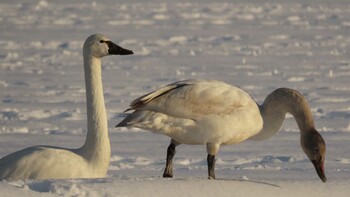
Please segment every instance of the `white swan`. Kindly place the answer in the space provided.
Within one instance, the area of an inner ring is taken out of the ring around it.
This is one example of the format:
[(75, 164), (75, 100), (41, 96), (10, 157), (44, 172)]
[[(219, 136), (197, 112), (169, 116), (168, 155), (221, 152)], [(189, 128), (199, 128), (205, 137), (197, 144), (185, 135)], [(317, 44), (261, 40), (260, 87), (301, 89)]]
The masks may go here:
[(152, 132), (170, 136), (171, 142), (167, 151), (166, 165), (163, 177), (172, 177), (172, 160), (175, 154), (175, 147), (180, 144), (205, 144), (207, 148), (208, 158), (207, 156), (209, 178), (215, 179), (214, 167), (215, 163), (215, 157), (221, 145), (233, 144), (241, 142), (249, 138), (256, 139), (267, 139), (276, 133), (280, 128), (287, 112), (291, 113), (296, 120), (301, 132), (301, 147), (312, 162), (321, 180), (325, 183), (326, 179), (324, 168), (324, 163), (326, 147), (323, 138), (315, 129), (311, 112), (308, 103), (300, 93), (292, 89), (282, 88), (276, 90), (269, 95), (261, 106), (258, 106), (254, 100), (245, 92), (238, 88), (219, 81), (205, 80), (186, 80), (170, 84), (135, 100), (130, 104), (131, 108), (127, 110), (135, 110), (116, 126), (119, 127), (135, 127), (152, 131)]
[(124, 49), (118, 46), (101, 34), (96, 34), (87, 38), (84, 44), (83, 50), (85, 78), (87, 106), (87, 113), (88, 129), (85, 143), (80, 149), (70, 149), (58, 147), (46, 146), (37, 146), (29, 147), (6, 156), (0, 159), (0, 179), (5, 179), (11, 181), (33, 179), (54, 179), (77, 178), (92, 178), (103, 177), (106, 175), (110, 160), (110, 143), (108, 133), (107, 118), (105, 108), (101, 75), (101, 58), (108, 55), (126, 55), (133, 54), (131, 50)]

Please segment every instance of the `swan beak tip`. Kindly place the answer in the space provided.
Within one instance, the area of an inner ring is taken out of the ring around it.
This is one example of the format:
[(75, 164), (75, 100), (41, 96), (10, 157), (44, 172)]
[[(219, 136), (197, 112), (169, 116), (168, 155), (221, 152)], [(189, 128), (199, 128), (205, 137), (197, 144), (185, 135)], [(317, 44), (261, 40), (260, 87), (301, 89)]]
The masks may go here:
[(322, 181), (324, 183), (326, 183), (327, 179), (325, 175), (325, 173), (324, 162), (322, 161), (316, 162), (318, 161), (313, 160), (312, 163), (313, 163), (317, 173), (319, 177)]
[(120, 55), (131, 55), (135, 53), (131, 50), (125, 49), (124, 49)]
[(113, 50), (111, 54), (118, 55), (131, 55), (135, 53), (131, 50), (126, 49), (122, 48), (119, 49), (119, 50), (115, 52)]

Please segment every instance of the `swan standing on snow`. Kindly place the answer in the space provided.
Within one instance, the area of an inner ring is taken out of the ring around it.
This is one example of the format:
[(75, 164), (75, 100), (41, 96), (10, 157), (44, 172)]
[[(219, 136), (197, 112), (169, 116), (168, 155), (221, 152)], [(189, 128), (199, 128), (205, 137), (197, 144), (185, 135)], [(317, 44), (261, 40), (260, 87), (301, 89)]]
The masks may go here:
[(130, 104), (131, 108), (127, 110), (135, 110), (116, 126), (119, 127), (135, 127), (152, 131), (152, 132), (170, 136), (171, 142), (167, 150), (166, 166), (163, 177), (172, 177), (172, 161), (175, 154), (175, 147), (180, 144), (205, 144), (207, 149), (208, 175), (210, 179), (215, 179), (214, 167), (215, 163), (215, 157), (221, 145), (225, 145), (238, 143), (250, 138), (258, 140), (269, 138), (279, 130), (285, 118), (286, 113), (291, 113), (294, 117), (298, 125), (301, 132), (301, 147), (312, 162), (319, 176), (324, 183), (326, 179), (324, 168), (324, 164), (326, 148), (323, 138), (315, 128), (311, 112), (308, 103), (302, 95), (295, 90), (285, 88), (281, 88), (274, 91), (267, 97), (262, 105), (258, 106), (254, 100), (245, 92), (238, 88), (219, 81), (205, 80), (186, 80), (170, 84), (135, 100)]
[(108, 130), (107, 119), (104, 100), (101, 73), (101, 58), (108, 55), (126, 55), (133, 54), (131, 50), (124, 49), (118, 46), (101, 34), (96, 34), (87, 38), (84, 44), (83, 50), (85, 78), (87, 106), (87, 113), (88, 129), (85, 143), (80, 149), (70, 149), (58, 147), (46, 146), (34, 146), (15, 152), (0, 159), (0, 179), (5, 179), (11, 181), (17, 180), (38, 179), (53, 179), (76, 178), (90, 178), (105, 177), (110, 161), (110, 143), (108, 135)]

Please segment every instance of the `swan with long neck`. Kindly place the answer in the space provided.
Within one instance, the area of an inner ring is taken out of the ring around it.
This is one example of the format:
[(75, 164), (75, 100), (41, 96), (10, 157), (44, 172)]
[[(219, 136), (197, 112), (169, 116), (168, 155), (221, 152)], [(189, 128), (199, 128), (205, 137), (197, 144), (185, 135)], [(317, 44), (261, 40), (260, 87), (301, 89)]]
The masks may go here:
[(87, 135), (85, 143), (81, 148), (73, 149), (49, 146), (35, 146), (26, 148), (8, 155), (0, 159), (0, 178), (11, 181), (33, 179), (55, 179), (78, 178), (94, 178), (105, 177), (109, 166), (110, 156), (110, 143), (108, 133), (107, 117), (105, 107), (103, 92), (101, 70), (101, 58), (108, 55), (128, 55), (134, 53), (115, 44), (103, 35), (99, 34), (89, 36), (83, 46), (84, 65), (86, 92), (87, 120)]
[(285, 118), (286, 113), (291, 113), (294, 117), (297, 123), (301, 133), (301, 146), (305, 153), (312, 162), (321, 180), (326, 183), (324, 164), (326, 148), (323, 138), (315, 128), (310, 108), (306, 100), (298, 91), (286, 88), (279, 88), (268, 95), (263, 104), (259, 106), (247, 93), (237, 87), (219, 81), (207, 80), (186, 80), (170, 84), (134, 100), (131, 104), (129, 110), (135, 110), (117, 125), (117, 127), (135, 127), (148, 130), (152, 132), (170, 136), (171, 142), (167, 150), (166, 166), (162, 177), (173, 177), (172, 161), (176, 151), (175, 148), (180, 144), (205, 144), (207, 148), (208, 177), (215, 179), (215, 174), (214, 170), (215, 162), (215, 157), (221, 145), (225, 145), (238, 143), (248, 139), (262, 140), (267, 139), (275, 134), (281, 127)]

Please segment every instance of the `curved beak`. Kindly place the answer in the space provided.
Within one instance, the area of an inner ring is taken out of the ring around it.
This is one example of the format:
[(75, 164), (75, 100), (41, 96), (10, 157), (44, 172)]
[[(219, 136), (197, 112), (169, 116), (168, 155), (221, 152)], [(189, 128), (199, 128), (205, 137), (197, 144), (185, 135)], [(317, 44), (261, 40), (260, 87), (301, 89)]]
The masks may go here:
[(320, 160), (319, 161), (313, 160), (312, 161), (312, 162), (320, 179), (325, 183), (327, 180), (326, 176), (325, 175), (324, 161)]
[(111, 41), (106, 41), (105, 43), (107, 44), (109, 49), (108, 48), (108, 53), (111, 55), (129, 55), (134, 54), (133, 51), (126, 49), (123, 48), (117, 45)]

